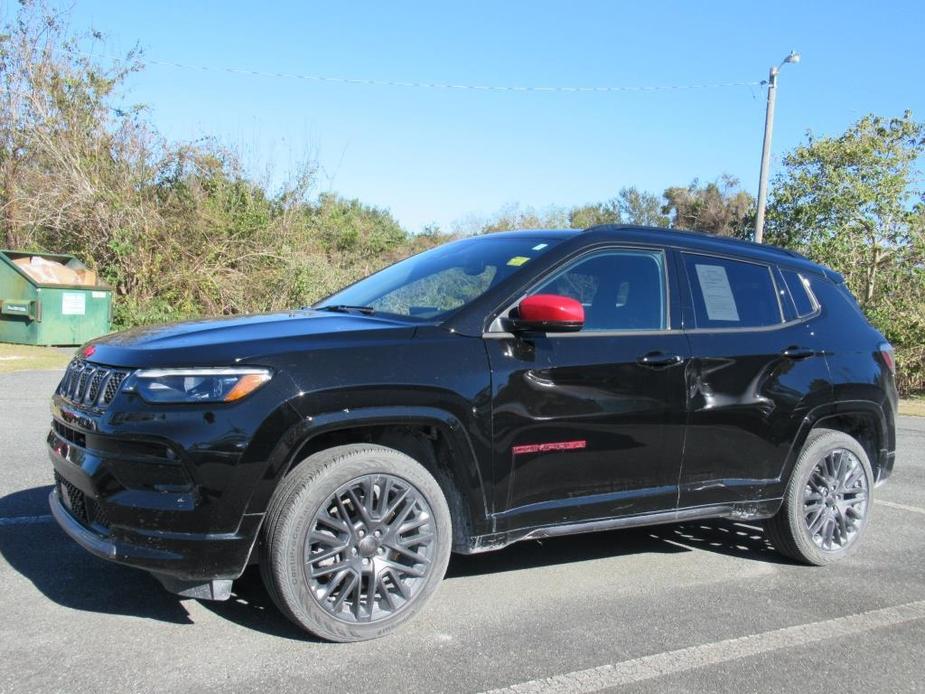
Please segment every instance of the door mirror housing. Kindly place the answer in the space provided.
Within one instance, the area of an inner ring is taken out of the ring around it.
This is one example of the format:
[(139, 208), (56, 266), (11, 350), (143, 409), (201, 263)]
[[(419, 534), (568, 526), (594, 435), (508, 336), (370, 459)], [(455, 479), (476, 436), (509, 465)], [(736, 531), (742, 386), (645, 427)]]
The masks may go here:
[(569, 297), (552, 294), (539, 294), (524, 298), (512, 312), (510, 317), (512, 330), (519, 332), (573, 332), (581, 330), (585, 321), (584, 309), (581, 303)]

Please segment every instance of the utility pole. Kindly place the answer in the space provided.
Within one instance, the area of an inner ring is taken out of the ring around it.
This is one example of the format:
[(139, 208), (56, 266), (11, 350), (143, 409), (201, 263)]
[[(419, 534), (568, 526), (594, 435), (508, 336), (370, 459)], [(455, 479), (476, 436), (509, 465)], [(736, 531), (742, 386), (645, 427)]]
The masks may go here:
[(757, 209), (754, 233), (754, 242), (763, 243), (763, 234), (765, 213), (767, 200), (767, 190), (776, 97), (777, 79), (781, 67), (788, 63), (798, 63), (800, 59), (799, 53), (793, 51), (777, 66), (771, 66), (769, 73), (766, 118), (760, 172)]

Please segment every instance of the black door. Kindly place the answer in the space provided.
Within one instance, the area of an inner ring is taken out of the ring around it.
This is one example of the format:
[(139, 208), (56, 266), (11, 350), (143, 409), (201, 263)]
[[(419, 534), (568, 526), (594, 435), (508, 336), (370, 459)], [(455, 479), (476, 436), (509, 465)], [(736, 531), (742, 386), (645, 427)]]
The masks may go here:
[(487, 335), (485, 340), (492, 369), (494, 462), (498, 530), (629, 515), (676, 508), (684, 426), (686, 339), (680, 331), (671, 330), (666, 256), (662, 250), (609, 248), (579, 258), (527, 294), (560, 294), (579, 300), (585, 307), (585, 327), (579, 332), (524, 337), (507, 334)]
[(785, 481), (782, 476), (790, 447), (806, 413), (831, 397), (828, 369), (813, 322), (818, 306), (799, 280), (794, 284), (798, 308), (788, 286), (787, 276), (771, 265), (696, 254), (683, 254), (682, 268), (689, 290), (684, 313), (690, 342), (688, 426), (681, 480), (680, 507), (687, 507), (781, 498)]

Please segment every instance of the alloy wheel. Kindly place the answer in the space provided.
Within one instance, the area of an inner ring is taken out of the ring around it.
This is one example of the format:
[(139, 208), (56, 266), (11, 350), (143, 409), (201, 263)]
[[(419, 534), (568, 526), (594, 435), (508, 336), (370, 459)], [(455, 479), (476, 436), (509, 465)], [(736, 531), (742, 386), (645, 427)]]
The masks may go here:
[(322, 504), (309, 527), (304, 550), (304, 572), (313, 597), (328, 613), (340, 620), (352, 623), (372, 623), (391, 617), (414, 599), (430, 572), (435, 554), (433, 518), (431, 507), (420, 491), (407, 481), (394, 475), (374, 474), (355, 479), (341, 486)]
[(824, 551), (836, 551), (844, 549), (855, 539), (862, 527), (869, 507), (869, 493), (868, 482), (863, 465), (855, 454), (845, 448), (837, 448), (828, 452), (816, 465), (810, 474), (803, 492), (803, 514), (805, 526), (815, 545)]

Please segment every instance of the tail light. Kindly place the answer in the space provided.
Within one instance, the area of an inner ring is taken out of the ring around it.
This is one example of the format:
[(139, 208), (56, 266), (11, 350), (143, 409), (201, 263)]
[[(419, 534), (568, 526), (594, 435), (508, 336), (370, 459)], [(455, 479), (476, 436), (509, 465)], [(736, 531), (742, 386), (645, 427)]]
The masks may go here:
[(894, 351), (892, 346), (888, 343), (882, 343), (879, 347), (880, 354), (891, 373), (895, 375), (896, 368), (895, 365)]

